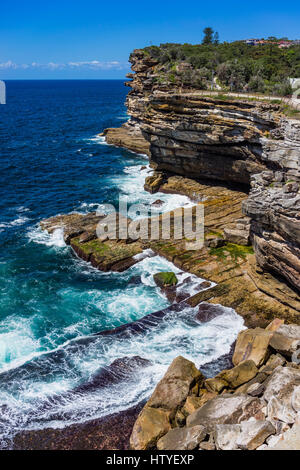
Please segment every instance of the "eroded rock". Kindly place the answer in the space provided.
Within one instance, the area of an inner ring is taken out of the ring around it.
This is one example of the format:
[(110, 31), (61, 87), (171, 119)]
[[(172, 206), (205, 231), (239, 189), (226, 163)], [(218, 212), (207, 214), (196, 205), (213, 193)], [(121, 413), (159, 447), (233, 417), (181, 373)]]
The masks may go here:
[(170, 412), (168, 411), (156, 408), (144, 407), (137, 419), (134, 425), (130, 439), (130, 447), (134, 450), (146, 450), (154, 447), (158, 439), (168, 432), (171, 428), (170, 421)]
[(217, 377), (221, 378), (228, 384), (230, 388), (236, 388), (245, 383), (248, 382), (256, 376), (258, 372), (258, 370), (253, 360), (247, 360), (240, 363), (236, 366), (234, 368), (223, 371), (219, 373)]
[(217, 450), (237, 450), (237, 442), (240, 432), (240, 424), (216, 424), (214, 434), (214, 439), (216, 446)]
[(254, 450), (265, 442), (268, 437), (276, 432), (275, 427), (268, 421), (251, 420), (249, 421), (245, 421), (240, 424), (240, 433), (237, 439), (237, 445), (240, 449), (247, 450)]
[(194, 427), (184, 428), (176, 428), (171, 430), (157, 442), (157, 446), (158, 450), (192, 450), (196, 449), (206, 436), (207, 433), (204, 427), (199, 425)]
[(204, 404), (201, 408), (187, 417), (187, 426), (190, 427), (196, 425), (202, 425), (206, 427), (210, 430), (213, 430), (216, 424), (237, 424), (254, 416), (263, 408), (264, 404), (260, 399), (244, 395), (229, 395), (224, 394), (213, 399)]
[(268, 347), (273, 334), (272, 332), (265, 330), (261, 328), (251, 329), (245, 330), (239, 333), (235, 349), (233, 356), (233, 363), (237, 365), (241, 362), (247, 360), (253, 360), (256, 366), (258, 367), (263, 364), (269, 355), (269, 351)]
[(300, 384), (300, 370), (288, 367), (278, 366), (268, 380), (266, 384), (266, 388), (263, 397), (268, 402), (267, 411), (269, 419), (273, 419), (282, 421), (286, 423), (294, 423), (297, 415), (292, 403), (292, 398), (294, 391)]
[(173, 360), (166, 373), (156, 387), (152, 395), (147, 403), (147, 407), (160, 408), (174, 412), (183, 404), (193, 386), (197, 383), (202, 383), (204, 379), (203, 375), (201, 373), (192, 362), (180, 356), (179, 356)]

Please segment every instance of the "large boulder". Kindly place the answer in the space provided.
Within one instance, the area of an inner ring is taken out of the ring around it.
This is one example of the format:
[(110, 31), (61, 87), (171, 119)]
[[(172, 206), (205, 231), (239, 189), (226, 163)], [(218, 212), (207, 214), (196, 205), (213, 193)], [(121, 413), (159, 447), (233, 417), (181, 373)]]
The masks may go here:
[(284, 324), (284, 320), (283, 319), (275, 318), (271, 323), (267, 325), (266, 330), (269, 331), (276, 331), (280, 326)]
[(206, 438), (207, 432), (205, 428), (201, 424), (193, 427), (187, 428), (175, 428), (171, 430), (157, 442), (157, 446), (158, 450), (193, 450), (197, 448), (201, 442)]
[(300, 348), (300, 326), (290, 324), (292, 325), (281, 325), (274, 333), (270, 341), (270, 345), (273, 349), (287, 357), (291, 358), (296, 351)]
[(174, 272), (160, 272), (153, 275), (154, 280), (157, 286), (161, 287), (161, 288), (165, 287), (174, 286), (178, 283), (178, 280)]
[(233, 364), (237, 366), (240, 362), (252, 359), (257, 367), (261, 366), (265, 361), (269, 355), (269, 351), (268, 347), (273, 334), (273, 332), (265, 330), (261, 328), (257, 328), (253, 329), (249, 329), (241, 331), (238, 336), (233, 356)]
[(286, 362), (285, 358), (279, 354), (272, 354), (269, 358), (265, 365), (259, 370), (261, 371), (259, 372), (264, 373), (269, 375), (272, 374), (275, 369), (279, 366), (284, 366)]
[(265, 450), (300, 450), (300, 424), (294, 424), (291, 429), (288, 430), (281, 435), (280, 438), (274, 446), (270, 447), (269, 447)]
[(230, 243), (246, 246), (249, 245), (249, 227), (245, 226), (245, 228), (239, 228), (235, 226), (236, 227), (226, 227), (223, 229), (224, 237), (225, 240)]
[(170, 421), (170, 412), (163, 410), (149, 407), (145, 407), (141, 412), (138, 417), (134, 425), (132, 433), (130, 439), (130, 447), (135, 450), (145, 450), (150, 449), (154, 447), (158, 439), (168, 432), (171, 428)]
[(254, 450), (258, 447), (261, 446), (270, 435), (275, 434), (276, 430), (274, 426), (268, 421), (260, 420), (250, 420), (242, 422), (240, 426), (241, 430), (239, 437), (238, 435), (237, 444), (238, 448), (245, 450)]
[(146, 177), (144, 187), (144, 189), (152, 194), (158, 191), (160, 187), (163, 183), (164, 182), (164, 178), (162, 173), (156, 173), (156, 171), (153, 175)]
[(300, 340), (300, 325), (293, 324), (289, 324), (285, 325), (286, 324), (281, 324), (276, 330), (278, 334), (281, 334), (287, 336), (287, 337), (296, 339)]
[(165, 375), (158, 384), (149, 400), (135, 422), (130, 440), (131, 449), (140, 450), (150, 449), (155, 446), (158, 439), (165, 435), (171, 428), (171, 424), (174, 420), (176, 413), (184, 403), (188, 395), (192, 394), (193, 388), (198, 390), (198, 386), (205, 380), (203, 376), (196, 367), (194, 363), (180, 356), (173, 360)]
[(253, 360), (247, 360), (242, 362), (233, 368), (231, 369), (225, 370), (218, 374), (217, 378), (218, 377), (224, 380), (228, 384), (230, 388), (236, 388), (254, 378), (258, 374), (258, 370)]
[(217, 450), (237, 450), (237, 441), (240, 434), (240, 424), (218, 424), (215, 426), (215, 430), (213, 434), (215, 443)]
[(208, 391), (212, 393), (219, 393), (225, 389), (227, 386), (228, 388), (228, 383), (220, 377), (216, 376), (217, 377), (206, 379), (205, 382), (205, 386)]
[(252, 419), (248, 421), (244, 421), (239, 424), (220, 424), (215, 426), (214, 437), (215, 443), (218, 450), (235, 450), (239, 449), (248, 450), (254, 450), (265, 442), (268, 437), (276, 432), (275, 427), (268, 421)]
[(298, 410), (294, 409), (293, 404), (297, 401), (296, 392), (300, 384), (300, 370), (297, 368), (277, 366), (273, 373), (268, 379), (265, 387), (265, 391), (263, 397), (268, 403), (267, 408), (268, 418), (272, 420), (279, 420), (290, 424), (295, 422)]
[(246, 395), (238, 395), (224, 394), (210, 400), (199, 409), (187, 417), (187, 426), (190, 427), (197, 425), (202, 425), (206, 427), (210, 430), (214, 430), (214, 426), (217, 424), (236, 424), (260, 413), (264, 405), (264, 402), (258, 398), (251, 397)]
[(166, 409), (175, 413), (180, 406), (184, 403), (191, 390), (195, 385), (203, 382), (204, 378), (200, 371), (196, 367), (194, 363), (180, 356), (179, 356), (173, 360), (166, 373), (156, 387), (146, 406), (156, 408)]

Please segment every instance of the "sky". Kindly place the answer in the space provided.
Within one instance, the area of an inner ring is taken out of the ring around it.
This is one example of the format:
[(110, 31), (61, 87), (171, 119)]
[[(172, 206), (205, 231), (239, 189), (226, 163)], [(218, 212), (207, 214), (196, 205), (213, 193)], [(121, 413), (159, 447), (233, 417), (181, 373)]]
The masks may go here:
[(207, 25), (219, 32), (220, 41), (232, 41), (246, 38), (275, 36), (293, 39), (300, 38), (300, 1), (256, 0), (241, 1), (219, 0), (210, 1), (166, 0), (132, 0), (128, 1), (90, 0), (54, 0), (47, 2), (39, 0), (13, 0), (0, 3), (0, 80), (11, 79), (123, 79), (129, 70), (128, 57), (133, 49), (166, 42), (188, 43), (199, 44), (203, 36), (202, 31)]

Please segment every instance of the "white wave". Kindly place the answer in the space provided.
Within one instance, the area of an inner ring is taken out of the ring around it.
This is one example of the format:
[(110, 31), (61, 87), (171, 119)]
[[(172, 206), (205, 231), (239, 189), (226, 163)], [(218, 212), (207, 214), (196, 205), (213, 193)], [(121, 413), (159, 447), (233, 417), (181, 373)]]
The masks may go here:
[(92, 203), (89, 203), (83, 202), (74, 210), (77, 212), (85, 214), (92, 211), (99, 211), (99, 206), (100, 208), (101, 204), (96, 202)]
[(146, 258), (150, 257), (155, 256), (155, 254), (152, 249), (145, 249), (147, 250), (143, 250), (143, 252), (133, 256), (133, 258), (140, 261)]
[(95, 143), (95, 142), (102, 145), (108, 145), (105, 139), (105, 136), (95, 135), (97, 136), (95, 136), (91, 138), (83, 139), (88, 142), (92, 142)]
[[(192, 361), (199, 367), (229, 352), (231, 346), (239, 331), (244, 330), (243, 319), (232, 309), (220, 306), (222, 314), (207, 323), (201, 323), (193, 321), (198, 308), (186, 307), (178, 314), (171, 314), (150, 329), (139, 335), (130, 335), (120, 339), (116, 336), (95, 337), (83, 348), (77, 350), (72, 348), (66, 353), (71, 355), (64, 365), (64, 376), (54, 361), (51, 380), (44, 381), (37, 376), (30, 384), (24, 381), (19, 390), (23, 399), (15, 401), (6, 388), (0, 389), (1, 403), (6, 404), (5, 412), (5, 420), (0, 423), (3, 427), (3, 434), (22, 429), (36, 429), (46, 427), (64, 427), (73, 423), (82, 422), (126, 409), (144, 399), (148, 398), (156, 384), (160, 380), (175, 357), (181, 355)], [(65, 396), (61, 394), (77, 386), (79, 377), (81, 384), (84, 376), (86, 381), (102, 368), (107, 366), (117, 359), (125, 356), (130, 357), (137, 355), (151, 361), (151, 365), (135, 372), (133, 380), (127, 380), (125, 384), (113, 384), (81, 394)], [(59, 376), (59, 381), (55, 380), (57, 372)], [(64, 417), (58, 421), (55, 416)], [(53, 398), (59, 394), (59, 400)], [(47, 366), (51, 365), (48, 361)]]
[[(160, 213), (165, 213), (180, 207), (191, 207), (196, 204), (186, 196), (182, 195), (167, 194), (159, 192), (152, 194), (149, 193), (144, 190), (144, 186), (145, 178), (153, 173), (153, 171), (149, 165), (142, 165), (140, 164), (127, 167), (125, 167), (123, 176), (115, 177), (112, 178), (112, 182), (120, 188), (123, 198), (127, 201), (128, 205), (133, 204), (144, 204), (149, 215), (156, 215)], [(163, 204), (159, 206), (154, 206), (153, 203), (159, 199)], [(134, 216), (134, 213), (132, 217), (137, 219), (138, 218), (144, 217), (144, 214)], [(145, 166), (144, 170), (141, 166)]]
[(24, 224), (30, 220), (28, 217), (24, 216), (21, 216), (9, 222), (4, 222), (0, 223), (0, 228), (3, 229), (12, 227), (16, 226), (20, 226)]
[(16, 208), (16, 211), (19, 212), (26, 212), (30, 211), (30, 209), (24, 206), (20, 206)]
[(40, 341), (34, 337), (31, 326), (32, 319), (23, 318), (18, 316), (12, 316), (1, 322), (0, 343), (0, 372), (16, 367), (28, 360), (32, 359), (33, 355), (40, 349)]
[(40, 226), (36, 226), (28, 231), (27, 236), (30, 242), (32, 242), (50, 247), (56, 247), (61, 248), (67, 246), (64, 240), (63, 233), (63, 228), (59, 228), (55, 229), (51, 235), (46, 231), (42, 230)]

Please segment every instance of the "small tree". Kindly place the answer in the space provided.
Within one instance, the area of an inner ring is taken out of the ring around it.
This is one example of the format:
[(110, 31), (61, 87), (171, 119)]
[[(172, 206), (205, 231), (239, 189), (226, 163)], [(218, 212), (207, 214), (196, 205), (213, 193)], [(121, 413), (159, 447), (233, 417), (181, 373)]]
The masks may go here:
[(213, 42), (214, 32), (212, 28), (211, 27), (207, 27), (203, 30), (204, 36), (202, 43), (202, 44), (207, 45), (212, 44)]

